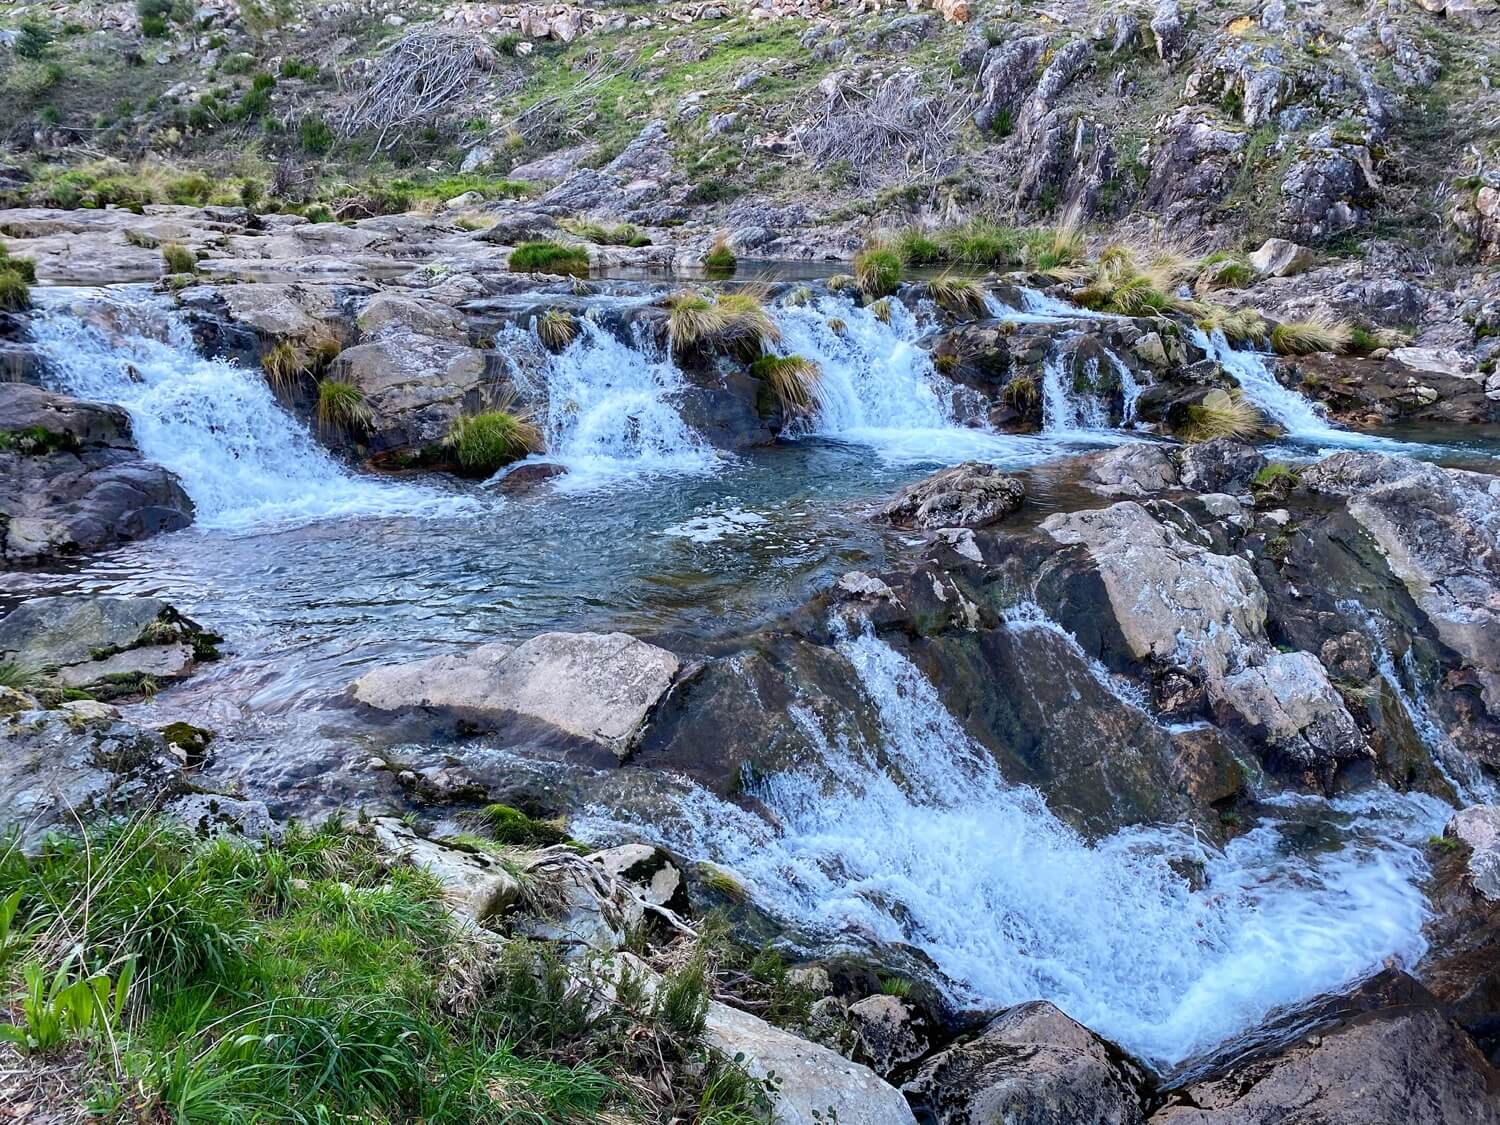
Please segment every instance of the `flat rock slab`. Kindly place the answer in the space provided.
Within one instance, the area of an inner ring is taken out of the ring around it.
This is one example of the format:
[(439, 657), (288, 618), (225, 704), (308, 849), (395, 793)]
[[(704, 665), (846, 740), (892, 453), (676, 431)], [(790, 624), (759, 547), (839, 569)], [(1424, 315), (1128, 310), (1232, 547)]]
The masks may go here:
[(538, 635), (516, 647), (496, 643), (419, 662), (376, 669), (355, 682), (352, 695), (357, 702), (382, 711), (427, 710), (442, 712), (473, 722), (492, 725), (517, 717), (539, 721), (573, 738), (607, 750), (623, 761), (652, 710), (671, 686), (681, 666), (675, 654), (622, 633), (599, 634), (554, 632)]
[(0, 657), (30, 668), (74, 665), (91, 660), (102, 649), (128, 649), (138, 644), (148, 629), (173, 611), (167, 603), (157, 598), (58, 596), (29, 599), (0, 621)]

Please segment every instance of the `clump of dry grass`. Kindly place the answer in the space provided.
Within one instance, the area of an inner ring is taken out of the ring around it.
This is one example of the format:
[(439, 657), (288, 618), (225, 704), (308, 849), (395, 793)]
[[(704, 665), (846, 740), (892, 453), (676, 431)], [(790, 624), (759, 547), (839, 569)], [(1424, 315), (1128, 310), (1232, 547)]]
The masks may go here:
[(1271, 345), (1278, 354), (1302, 356), (1323, 352), (1342, 352), (1349, 348), (1354, 339), (1355, 329), (1349, 322), (1335, 319), (1323, 312), (1299, 321), (1288, 321), (1277, 324), (1271, 332)]
[(537, 325), (537, 333), (541, 340), (549, 347), (556, 349), (564, 348), (571, 343), (579, 331), (577, 323), (571, 312), (566, 310), (553, 308), (546, 311), (539, 319)]
[(869, 306), (871, 314), (882, 323), (887, 324), (891, 323), (893, 312), (891, 298), (884, 297), (872, 302)]
[(1202, 401), (1188, 409), (1189, 424), (1183, 435), (1186, 440), (1197, 443), (1223, 437), (1247, 440), (1260, 434), (1263, 428), (1263, 420), (1258, 410), (1238, 389), (1231, 391), (1215, 389), (1207, 394)]
[(800, 356), (779, 356), (765, 355), (756, 360), (751, 367), (751, 374), (765, 381), (786, 415), (793, 416), (811, 414), (817, 403), (817, 388), (822, 372), (817, 363)]
[(986, 314), (988, 308), (983, 287), (976, 280), (954, 278), (946, 274), (928, 282), (928, 292), (939, 306), (958, 316), (980, 317)]

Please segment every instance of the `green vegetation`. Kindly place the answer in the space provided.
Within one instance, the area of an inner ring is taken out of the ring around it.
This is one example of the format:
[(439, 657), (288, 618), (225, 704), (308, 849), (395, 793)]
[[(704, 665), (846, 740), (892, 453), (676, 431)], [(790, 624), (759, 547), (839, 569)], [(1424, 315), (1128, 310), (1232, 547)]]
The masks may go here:
[(565, 842), (568, 836), (558, 822), (536, 820), (516, 808), (501, 804), (491, 804), (483, 810), (482, 815), (489, 838), (501, 844), (515, 846), (542, 847)]
[(1259, 435), (1264, 425), (1258, 410), (1239, 390), (1227, 391), (1215, 389), (1208, 392), (1202, 401), (1188, 408), (1189, 424), (1183, 435), (1189, 442), (1202, 442), (1221, 437), (1247, 440)]
[(1200, 302), (1191, 310), (1195, 315), (1198, 323), (1206, 332), (1220, 331), (1230, 343), (1238, 345), (1253, 341), (1263, 340), (1267, 332), (1266, 321), (1252, 308), (1231, 309), (1214, 303)]
[(905, 998), (909, 996), (912, 990), (912, 983), (909, 979), (896, 977), (881, 978), (881, 990), (882, 994), (899, 998)]
[(558, 224), (566, 230), (584, 240), (599, 245), (621, 245), (633, 247), (651, 246), (651, 239), (633, 224), (625, 223), (610, 226), (588, 221), (564, 219)]
[(280, 394), (286, 393), (306, 371), (306, 364), (304, 358), (290, 341), (282, 340), (266, 352), (261, 359), (262, 368), (273, 388)]
[(341, 430), (352, 433), (368, 429), (373, 419), (373, 413), (366, 401), (363, 391), (351, 383), (325, 379), (319, 383), (316, 410), (316, 418), (321, 429), (328, 430)]
[(1254, 281), (1255, 273), (1247, 255), (1238, 251), (1215, 251), (1202, 259), (1194, 288), (1199, 294), (1222, 288), (1245, 288)]
[(751, 365), (751, 374), (765, 383), (786, 416), (794, 417), (812, 413), (817, 406), (817, 388), (822, 372), (815, 362), (799, 356), (781, 356), (763, 355)]
[(878, 298), (894, 293), (900, 283), (902, 274), (902, 261), (900, 253), (894, 248), (883, 243), (876, 243), (868, 247), (855, 256), (853, 263), (855, 278), (860, 289), (867, 295)]
[(730, 246), (726, 234), (720, 233), (715, 239), (703, 260), (704, 267), (711, 273), (720, 274), (732, 274), (737, 266), (737, 258)]
[(335, 135), (333, 130), (320, 115), (306, 115), (298, 123), (298, 135), (301, 148), (314, 156), (327, 154), (333, 146)]
[(1411, 338), (1405, 333), (1388, 329), (1371, 329), (1356, 324), (1349, 327), (1349, 340), (1345, 348), (1347, 352), (1359, 355), (1366, 355), (1378, 349), (1385, 348), (1390, 349), (1405, 346)]
[(445, 442), (453, 449), (458, 466), (467, 473), (478, 476), (488, 476), (507, 464), (542, 448), (541, 434), (526, 416), (507, 411), (503, 405), (499, 408), (458, 418), (451, 426)]
[(537, 325), (537, 334), (545, 344), (554, 349), (564, 348), (573, 341), (578, 331), (578, 324), (570, 311), (559, 309), (549, 309), (539, 319)]
[(22, 272), (7, 261), (0, 265), (0, 311), (20, 311), (29, 308), (31, 303), (31, 286)]
[(733, 293), (723, 293), (712, 299), (700, 293), (685, 290), (667, 298), (669, 334), (674, 351), (681, 353), (712, 344), (742, 353), (749, 359), (763, 354), (767, 345), (780, 342), (781, 329), (763, 306), (764, 293), (753, 288)]
[(1088, 269), (1086, 286), (1074, 294), (1074, 301), (1086, 307), (1132, 317), (1156, 315), (1174, 309), (1188, 309), (1188, 304), (1175, 295), (1178, 286), (1195, 272), (1197, 263), (1169, 247), (1114, 242), (1103, 249)]
[(567, 246), (549, 241), (535, 241), (521, 244), (511, 253), (508, 264), (510, 269), (517, 272), (547, 272), (587, 276), (589, 269), (589, 257), (587, 251), (578, 246)]
[(1284, 500), (1298, 484), (1299, 478), (1298, 472), (1284, 463), (1273, 462), (1260, 469), (1251, 482), (1251, 491), (1257, 500), (1273, 499), (1279, 501)]
[[(37, 670), (28, 668), (14, 661), (2, 661), (0, 665), (0, 688), (6, 688), (17, 691), (32, 692), (42, 680), (42, 676)], [(7, 448), (0, 442), (0, 452)]]
[[(579, 987), (585, 969), (563, 965), (550, 949), (529, 942), (481, 943), (461, 931), (442, 904), (437, 884), (423, 871), (383, 858), (366, 832), (334, 821), (316, 830), (292, 827), (280, 845), (197, 841), (186, 830), (148, 818), (92, 830), (86, 838), (51, 838), (29, 856), (13, 846), (0, 857), (0, 981), (18, 1000), (0, 1034), (24, 1053), (67, 1062), (52, 1093), (57, 1106), (111, 1120), (230, 1123), (271, 1120), (306, 1125), (358, 1120), (435, 1125), (689, 1120), (745, 1125), (768, 1117), (767, 1089), (702, 1042), (709, 994), (708, 949), (652, 983), (628, 971), (614, 975), (613, 1002), (599, 1003), (603, 980)], [(767, 960), (753, 986), (795, 1015), (795, 1000)]]
[(1317, 315), (1304, 320), (1278, 323), (1271, 332), (1271, 345), (1278, 354), (1302, 356), (1323, 352), (1340, 352), (1348, 349), (1354, 339), (1354, 327), (1345, 321), (1336, 320), (1326, 315)]
[(872, 315), (883, 324), (890, 324), (893, 312), (892, 298), (884, 297), (872, 302), (869, 306)]
[(1002, 402), (1020, 414), (1025, 415), (1040, 402), (1040, 391), (1036, 381), (1030, 374), (1020, 374), (1012, 377), (1005, 385), (1001, 393)]
[(197, 265), (197, 260), (192, 251), (185, 246), (175, 243), (166, 243), (161, 248), (161, 256), (167, 272), (175, 274), (196, 273)]

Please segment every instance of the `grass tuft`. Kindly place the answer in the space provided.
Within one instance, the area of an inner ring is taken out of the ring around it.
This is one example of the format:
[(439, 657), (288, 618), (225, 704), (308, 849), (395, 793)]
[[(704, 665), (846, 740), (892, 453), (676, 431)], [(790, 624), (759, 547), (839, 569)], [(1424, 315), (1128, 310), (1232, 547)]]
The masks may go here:
[(737, 265), (737, 258), (730, 246), (727, 235), (721, 232), (716, 237), (703, 261), (705, 269), (714, 274), (732, 274)]
[(985, 315), (988, 309), (983, 286), (973, 279), (959, 279), (946, 275), (928, 282), (928, 291), (937, 304), (957, 316), (980, 317)]
[(1185, 439), (1195, 443), (1225, 437), (1241, 440), (1248, 440), (1259, 435), (1263, 428), (1263, 420), (1257, 408), (1238, 390), (1228, 391), (1213, 389), (1200, 402), (1188, 408), (1189, 424), (1184, 434)]
[(161, 248), (161, 256), (167, 272), (173, 274), (185, 274), (197, 272), (197, 258), (190, 249), (180, 243), (166, 243)]
[(539, 319), (537, 325), (538, 336), (549, 348), (562, 349), (571, 343), (579, 331), (577, 323), (571, 312), (554, 308), (546, 311)]
[(1335, 319), (1325, 314), (1319, 314), (1300, 321), (1288, 321), (1277, 324), (1271, 332), (1271, 345), (1278, 354), (1300, 356), (1324, 352), (1341, 352), (1349, 348), (1354, 339), (1354, 328), (1349, 322)]
[(777, 356), (765, 355), (756, 360), (751, 366), (751, 374), (765, 382), (786, 415), (792, 417), (808, 415), (816, 409), (818, 385), (822, 371), (816, 363), (801, 356)]
[(351, 383), (325, 379), (319, 383), (316, 416), (320, 428), (326, 431), (340, 430), (351, 433), (366, 431), (373, 421), (373, 413), (360, 389)]
[(274, 390), (279, 394), (286, 394), (306, 372), (305, 359), (291, 341), (281, 340), (262, 356), (262, 368)]
[(902, 260), (899, 252), (894, 247), (878, 241), (856, 255), (853, 262), (855, 278), (860, 289), (866, 294), (877, 298), (894, 293), (900, 283), (902, 274)]
[(467, 474), (487, 476), (508, 464), (542, 448), (542, 438), (536, 426), (525, 416), (501, 408), (458, 418), (451, 426), (445, 442), (454, 450), (457, 463)]
[(1255, 273), (1247, 255), (1239, 251), (1216, 251), (1203, 258), (1195, 283), (1195, 291), (1201, 294), (1224, 288), (1241, 289), (1248, 287), (1254, 281)]
[(891, 298), (883, 297), (871, 303), (869, 307), (871, 314), (879, 321), (884, 324), (890, 324), (893, 316), (893, 308)]

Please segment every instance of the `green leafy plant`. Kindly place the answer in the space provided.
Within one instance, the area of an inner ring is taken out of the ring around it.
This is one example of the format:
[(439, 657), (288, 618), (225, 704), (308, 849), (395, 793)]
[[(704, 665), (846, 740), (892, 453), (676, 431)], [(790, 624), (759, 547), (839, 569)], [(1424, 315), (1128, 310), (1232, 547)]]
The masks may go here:
[(133, 963), (128, 961), (122, 966), (115, 980), (102, 973), (87, 974), (80, 969), (81, 952), (76, 948), (68, 953), (54, 972), (50, 973), (40, 961), (30, 960), (21, 967), (25, 988), (21, 997), (22, 1021), (18, 1024), (0, 1024), (0, 1042), (8, 1042), (26, 1053), (44, 1053), (55, 1049), (71, 1039), (88, 1035), (110, 1033), (121, 1016), (134, 975)]
[(1239, 251), (1216, 251), (1203, 257), (1195, 283), (1195, 290), (1201, 294), (1217, 289), (1228, 288), (1243, 289), (1254, 281), (1255, 273), (1247, 255)]

